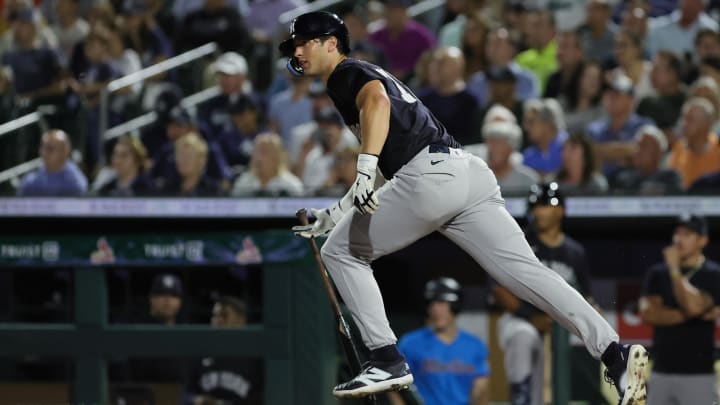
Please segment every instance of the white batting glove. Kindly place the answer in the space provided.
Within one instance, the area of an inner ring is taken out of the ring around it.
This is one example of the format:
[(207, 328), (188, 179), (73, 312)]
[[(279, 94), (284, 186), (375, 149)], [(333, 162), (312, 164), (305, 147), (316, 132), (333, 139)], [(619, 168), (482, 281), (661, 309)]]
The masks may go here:
[(316, 219), (312, 224), (293, 226), (292, 229), (294, 234), (308, 239), (324, 235), (330, 232), (334, 227), (336, 223), (330, 215), (329, 209), (311, 209), (311, 213)]
[(377, 208), (379, 203), (374, 188), (377, 169), (378, 157), (374, 155), (361, 153), (358, 157), (357, 164), (357, 176), (354, 184), (352, 188), (353, 204), (358, 211), (363, 214), (367, 213), (372, 214)]

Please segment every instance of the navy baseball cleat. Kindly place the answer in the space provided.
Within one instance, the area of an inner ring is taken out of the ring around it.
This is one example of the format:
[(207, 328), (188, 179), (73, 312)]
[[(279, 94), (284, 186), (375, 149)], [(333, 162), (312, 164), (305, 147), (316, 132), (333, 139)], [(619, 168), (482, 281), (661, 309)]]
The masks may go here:
[(605, 370), (605, 380), (615, 386), (618, 392), (619, 397), (619, 401), (618, 405), (645, 405), (647, 396), (646, 385), (648, 362), (649, 358), (647, 350), (641, 345), (622, 345), (620, 348), (620, 360)]
[(413, 377), (406, 362), (404, 360), (389, 366), (375, 365), (366, 362), (360, 374), (351, 380), (335, 387), (333, 391), (333, 395), (340, 398), (351, 397), (362, 397), (387, 391), (396, 390), (407, 389), (413, 381)]

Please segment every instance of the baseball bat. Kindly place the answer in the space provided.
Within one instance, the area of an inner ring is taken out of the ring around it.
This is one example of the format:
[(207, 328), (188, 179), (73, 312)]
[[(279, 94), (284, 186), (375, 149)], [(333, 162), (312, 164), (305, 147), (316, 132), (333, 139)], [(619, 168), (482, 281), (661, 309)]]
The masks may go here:
[[(358, 375), (361, 370), (361, 366), (359, 353), (351, 335), (350, 328), (343, 315), (340, 305), (329, 277), (321, 257), (320, 252), (313, 236), (308, 240), (314, 254), (318, 269), (322, 280), (332, 305), (345, 354), (350, 366), (351, 371), (353, 375)], [(295, 213), (301, 225), (309, 225), (306, 209), (300, 209)], [(370, 404), (375, 404), (376, 402), (374, 395), (367, 398)]]

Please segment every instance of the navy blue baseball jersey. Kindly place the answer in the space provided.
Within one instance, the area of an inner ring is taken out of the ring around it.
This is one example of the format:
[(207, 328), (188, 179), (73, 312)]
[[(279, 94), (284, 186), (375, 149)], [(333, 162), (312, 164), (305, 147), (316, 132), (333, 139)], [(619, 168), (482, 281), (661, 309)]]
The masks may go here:
[(421, 103), (408, 87), (383, 69), (368, 62), (347, 58), (339, 63), (327, 81), (327, 91), (348, 126), (359, 139), (360, 139), (359, 112), (356, 102), (357, 95), (365, 84), (373, 80), (379, 80), (383, 84), (391, 102), (391, 110), (388, 137), (380, 154), (378, 165), (384, 176), (389, 179), (404, 165), (425, 147), (434, 144), (455, 148), (461, 148), (460, 144), (449, 134), (445, 128), (426, 106)]

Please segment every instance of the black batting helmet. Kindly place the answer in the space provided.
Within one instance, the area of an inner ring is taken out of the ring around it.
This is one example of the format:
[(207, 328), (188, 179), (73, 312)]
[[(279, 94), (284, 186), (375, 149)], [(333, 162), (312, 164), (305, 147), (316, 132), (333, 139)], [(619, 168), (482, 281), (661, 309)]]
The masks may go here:
[(442, 277), (431, 280), (426, 283), (424, 297), (427, 304), (428, 304), (434, 301), (442, 301), (450, 303), (452, 311), (457, 314), (461, 308), (462, 297), (461, 286), (455, 279), (447, 277)]
[(528, 202), (528, 209), (530, 209), (537, 205), (544, 205), (565, 207), (565, 198), (559, 187), (558, 183), (553, 182), (545, 184), (536, 184), (531, 187), (527, 202)]
[(292, 21), (290, 37), (284, 41), (279, 45), (280, 52), (285, 56), (290, 57), (294, 54), (295, 48), (294, 39), (300, 39), (308, 40), (326, 36), (335, 36), (338, 40), (340, 52), (345, 54), (349, 53), (350, 48), (349, 41), (349, 33), (342, 19), (333, 13), (322, 11), (305, 13), (297, 17)]

